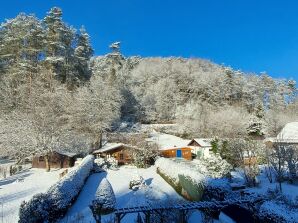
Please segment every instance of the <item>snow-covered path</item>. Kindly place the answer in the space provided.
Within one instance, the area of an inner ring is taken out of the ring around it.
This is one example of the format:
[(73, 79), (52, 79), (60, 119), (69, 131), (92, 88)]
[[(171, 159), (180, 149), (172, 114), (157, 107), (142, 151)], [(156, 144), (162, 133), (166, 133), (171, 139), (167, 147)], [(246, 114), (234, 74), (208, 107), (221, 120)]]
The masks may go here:
[[(112, 185), (116, 198), (117, 207), (122, 207), (135, 206), (149, 204), (154, 205), (154, 203), (168, 203), (166, 204), (181, 202), (185, 200), (176, 193), (174, 189), (163, 180), (156, 172), (155, 166), (147, 169), (138, 169), (134, 167), (124, 166), (117, 171), (110, 170), (106, 173), (100, 173), (91, 175), (87, 181), (76, 202), (70, 209), (64, 219), (61, 220), (61, 223), (80, 222), (95, 222), (93, 218), (90, 210), (88, 207), (95, 195), (97, 187), (102, 179), (106, 177)], [(134, 178), (135, 175), (140, 175), (145, 179), (147, 186), (136, 191), (129, 190), (129, 181)], [(128, 215), (123, 219), (123, 223), (128, 222), (133, 222), (134, 216)], [(104, 221), (109, 219), (113, 216), (103, 216)]]
[[(24, 200), (28, 201), (33, 195), (41, 192), (45, 192), (49, 187), (59, 180), (59, 173), (64, 170), (54, 170), (47, 172), (43, 169), (31, 169), (18, 174), (7, 178), (0, 181), (0, 223), (13, 223), (18, 222), (18, 213), (20, 204)], [(22, 179), (22, 181), (18, 181), (17, 179)]]

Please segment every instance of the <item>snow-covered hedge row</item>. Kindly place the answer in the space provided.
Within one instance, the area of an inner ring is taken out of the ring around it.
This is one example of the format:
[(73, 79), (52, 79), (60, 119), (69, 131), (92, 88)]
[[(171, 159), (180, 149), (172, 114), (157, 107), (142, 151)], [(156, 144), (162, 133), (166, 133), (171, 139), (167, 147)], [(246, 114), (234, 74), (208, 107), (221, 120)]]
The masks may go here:
[(200, 170), (200, 166), (196, 165), (192, 165), (192, 163), (179, 162), (170, 159), (161, 157), (156, 160), (155, 165), (158, 169), (158, 171), (165, 175), (178, 186), (180, 185), (179, 179), (179, 175), (185, 176), (188, 179), (199, 189), (204, 187), (204, 193), (207, 192), (217, 193), (220, 194), (230, 190), (230, 188), (227, 179), (223, 178), (215, 178), (211, 177), (209, 173), (204, 169)]
[(159, 157), (155, 162), (155, 165), (162, 173), (166, 175), (177, 184), (179, 183), (179, 175), (184, 175), (190, 177), (195, 183), (199, 184), (206, 180), (206, 176), (195, 169), (190, 167), (191, 166), (183, 162), (179, 163), (171, 159)]
[(70, 172), (61, 180), (49, 188), (49, 189), (46, 193), (35, 195), (30, 201), (22, 203), (20, 209), (19, 214), (20, 218), (19, 223), (48, 222), (53, 222), (57, 219), (63, 216), (76, 197), (77, 197), (91, 171), (93, 167), (94, 157), (91, 155), (89, 155), (83, 159), (79, 166)]

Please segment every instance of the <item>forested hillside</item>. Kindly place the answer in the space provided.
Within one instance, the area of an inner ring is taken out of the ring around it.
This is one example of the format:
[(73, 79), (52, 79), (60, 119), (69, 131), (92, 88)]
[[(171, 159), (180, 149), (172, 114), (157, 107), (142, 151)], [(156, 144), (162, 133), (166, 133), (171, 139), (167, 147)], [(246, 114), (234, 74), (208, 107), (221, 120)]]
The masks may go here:
[(182, 132), (196, 136), (211, 137), (215, 136), (226, 137), (244, 136), (248, 134), (257, 135), (275, 135), (285, 123), (297, 119), (298, 115), (296, 83), (292, 80), (275, 79), (264, 73), (259, 75), (250, 73), (249, 74), (224, 66), (216, 64), (206, 60), (190, 58), (190, 59), (172, 57), (168, 58), (149, 58), (114, 56), (110, 54), (106, 56), (93, 58), (91, 65), (93, 75), (107, 77), (121, 89), (123, 100), (121, 113), (124, 120), (130, 120), (146, 123), (179, 123)]
[(298, 106), (296, 84), (294, 80), (286, 80), (274, 79), (265, 73), (258, 75), (245, 73), (201, 59), (125, 57), (120, 51), (120, 43), (112, 44), (112, 53), (98, 57), (94, 57), (89, 35), (83, 27), (78, 31), (65, 23), (62, 19), (62, 11), (58, 8), (52, 8), (43, 20), (31, 15), (21, 14), (2, 23), (0, 29), (0, 156), (25, 157), (33, 153), (41, 153), (46, 155), (51, 151), (60, 149), (85, 152), (89, 149), (98, 147), (100, 143), (100, 135), (106, 131), (116, 131), (120, 122), (165, 123), (178, 123), (183, 134), (204, 137), (236, 137), (250, 135), (275, 135), (285, 123), (297, 119)]

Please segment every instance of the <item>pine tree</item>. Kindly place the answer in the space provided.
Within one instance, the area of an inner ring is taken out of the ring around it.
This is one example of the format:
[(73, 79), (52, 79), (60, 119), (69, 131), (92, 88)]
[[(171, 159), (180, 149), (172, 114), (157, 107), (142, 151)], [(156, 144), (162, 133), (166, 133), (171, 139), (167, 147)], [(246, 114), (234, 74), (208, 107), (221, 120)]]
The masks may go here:
[[(23, 97), (28, 99), (28, 97), (32, 89), (32, 80), (38, 73), (41, 63), (41, 59), (40, 57), (43, 51), (43, 43), (44, 37), (43, 28), (40, 21), (34, 16), (21, 13), (16, 18), (8, 20), (4, 23), (1, 24), (1, 31), (0, 38), (1, 44), (0, 65), (3, 72), (1, 76), (6, 76), (5, 80), (6, 84), (14, 89), (14, 92), (9, 95), (14, 97), (13, 102), (13, 107), (19, 103), (15, 99)], [(27, 88), (24, 94), (20, 95), (21, 88)]]
[(48, 14), (43, 20), (45, 25), (46, 31), (46, 48), (45, 53), (48, 64), (59, 80), (63, 83), (67, 82), (70, 85), (77, 81), (77, 77), (75, 75), (73, 71), (74, 63), (72, 43), (73, 43), (75, 35), (75, 30), (65, 24), (62, 20), (62, 10), (57, 7), (53, 7), (48, 13)]
[(89, 67), (89, 63), (90, 59), (93, 54), (93, 50), (91, 46), (90, 39), (90, 38), (84, 27), (81, 27), (80, 32), (77, 36), (77, 45), (74, 52), (75, 57), (76, 61), (76, 71), (77, 71), (80, 78), (81, 79), (86, 80), (90, 79), (91, 75), (91, 71)]

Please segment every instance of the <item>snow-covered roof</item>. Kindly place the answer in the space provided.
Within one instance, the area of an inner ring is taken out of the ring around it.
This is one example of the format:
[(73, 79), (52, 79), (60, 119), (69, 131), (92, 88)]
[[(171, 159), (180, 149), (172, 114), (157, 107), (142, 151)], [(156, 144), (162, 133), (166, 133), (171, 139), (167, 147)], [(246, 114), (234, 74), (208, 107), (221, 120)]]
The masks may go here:
[(77, 153), (75, 153), (64, 151), (56, 151), (58, 150), (54, 151), (62, 155), (64, 155), (69, 157), (73, 157), (77, 155)]
[(298, 142), (298, 122), (292, 122), (285, 125), (285, 126), (277, 136), (277, 139), (289, 141), (294, 141)]
[(93, 151), (93, 153), (98, 153), (107, 152), (118, 148), (124, 145), (125, 144), (119, 143), (108, 143), (106, 144), (101, 148), (97, 150)]
[(201, 147), (212, 147), (211, 143), (211, 139), (201, 138), (196, 138), (192, 140), (189, 142), (189, 144), (193, 141), (197, 142)]
[(298, 122), (292, 122), (285, 125), (285, 126), (277, 136), (278, 137), (270, 137), (265, 139), (264, 142), (283, 143), (293, 143), (298, 144)]
[(160, 148), (160, 150), (165, 150), (173, 148), (179, 148), (188, 146), (189, 140), (183, 139), (179, 137), (173, 135), (160, 133), (158, 132), (153, 132), (148, 140), (148, 141), (156, 143)]

